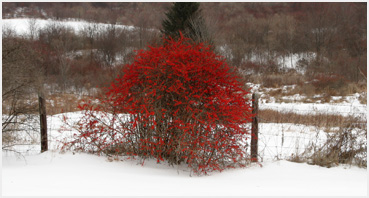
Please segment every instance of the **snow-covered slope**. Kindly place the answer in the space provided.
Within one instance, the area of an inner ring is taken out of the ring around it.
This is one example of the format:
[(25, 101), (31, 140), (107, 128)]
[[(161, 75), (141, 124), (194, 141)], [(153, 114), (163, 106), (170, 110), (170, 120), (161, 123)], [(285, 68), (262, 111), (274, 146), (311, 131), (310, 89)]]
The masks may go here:
[[(49, 25), (53, 25), (62, 26), (67, 28), (71, 28), (73, 30), (77, 33), (86, 28), (89, 26), (94, 25), (96, 26), (96, 31), (100, 31), (108, 28), (110, 24), (98, 23), (93, 23), (85, 21), (70, 20), (60, 21), (50, 19), (44, 20), (46, 19), (37, 19), (21, 18), (17, 18), (15, 19), (3, 19), (2, 22), (2, 28), (5, 29), (9, 29), (14, 30), (17, 35), (19, 35), (26, 36), (30, 34), (30, 24), (32, 20), (34, 20), (35, 28), (38, 29), (43, 29), (47, 27)], [(134, 26), (117, 25), (114, 27), (122, 29), (133, 30)]]

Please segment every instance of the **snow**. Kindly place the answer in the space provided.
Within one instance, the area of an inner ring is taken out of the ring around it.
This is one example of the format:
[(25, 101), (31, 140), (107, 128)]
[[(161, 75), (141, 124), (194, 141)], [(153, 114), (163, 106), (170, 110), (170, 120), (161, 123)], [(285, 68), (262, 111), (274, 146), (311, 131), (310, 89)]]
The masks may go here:
[[(279, 98), (289, 102), (276, 102), (276, 98), (269, 96), (268, 92), (275, 91), (281, 89), (283, 94), (287, 94), (289, 91), (294, 89), (297, 85), (287, 85), (280, 88), (261, 88), (261, 84), (245, 83), (250, 89), (250, 93), (259, 93), (260, 96), (259, 109), (269, 109), (282, 112), (291, 112), (304, 115), (309, 114), (315, 115), (318, 114), (327, 114), (332, 115), (336, 114), (344, 116), (351, 116), (363, 118), (366, 118), (367, 114), (367, 104), (360, 104), (360, 98), (366, 98), (366, 93), (356, 93), (352, 95), (344, 96), (331, 96), (332, 102), (328, 103), (319, 103), (319, 100), (314, 103), (304, 103), (303, 101), (307, 99), (307, 96), (299, 94), (290, 95), (286, 96), (282, 96)], [(316, 95), (312, 98), (323, 98), (323, 95)], [(344, 100), (341, 102), (335, 102), (338, 100)]]
[[(62, 120), (65, 115), (70, 121), (76, 121), (82, 117), (82, 112), (75, 112), (48, 116), (49, 151), (40, 154), (40, 144), (20, 145), (13, 147), (23, 155), (16, 154), (12, 152), (2, 151), (2, 196), (76, 196), (80, 195), (89, 196), (173, 196), (177, 195), (188, 196), (299, 196), (367, 196), (367, 169), (341, 165), (331, 168), (327, 168), (300, 163), (295, 163), (284, 160), (294, 155), (303, 152), (313, 140), (317, 144), (323, 143), (327, 138), (327, 131), (311, 126), (282, 123), (263, 123), (259, 125), (259, 145), (260, 163), (254, 163), (250, 167), (228, 170), (202, 177), (191, 175), (190, 169), (184, 166), (170, 166), (165, 163), (157, 164), (155, 160), (146, 160), (143, 167), (141, 160), (130, 160), (122, 157), (118, 160), (82, 153), (60, 153), (60, 141), (71, 138), (75, 132), (65, 129)], [(292, 103), (281, 103), (272, 98), (268, 100), (261, 98), (260, 109), (270, 109), (301, 114), (339, 114), (345, 116), (367, 116), (367, 105), (359, 102), (360, 93), (345, 97), (337, 96), (331, 98), (335, 101), (344, 101), (322, 104), (297, 102), (307, 98), (302, 95), (296, 94), (291, 96), (282, 96), (283, 100), (295, 101)], [(84, 21), (62, 21), (35, 19), (37, 27), (42, 29), (53, 23), (65, 26), (78, 32), (91, 23)], [(19, 35), (29, 35), (29, 19), (25, 18), (2, 20), (2, 28), (11, 28)], [(278, 57), (278, 64), (283, 68), (295, 68), (298, 62), (303, 59), (309, 61), (315, 54), (294, 54), (286, 56), (284, 60)], [(117, 25), (118, 28), (133, 30), (132, 26)], [(283, 94), (294, 87), (293, 86), (284, 86), (282, 90)], [(99, 30), (106, 28), (109, 24), (98, 23)], [(254, 85), (251, 92), (256, 92), (261, 85)], [(230, 50), (225, 46), (219, 49), (226, 53)], [(251, 61), (262, 61), (253, 56)], [(34, 139), (39, 139), (39, 134), (34, 134)]]
[(342, 196), (367, 196), (367, 183), (366, 170), (353, 167), (347, 168), (343, 166), (328, 169), (320, 167), (283, 161), (264, 163), (262, 167), (256, 164), (251, 167), (226, 171), (208, 176), (199, 177), (195, 176), (190, 177), (186, 169), (182, 167), (170, 167), (165, 164), (157, 164), (153, 161), (146, 161), (144, 167), (131, 160), (109, 162), (105, 157), (100, 157), (87, 154), (61, 154), (49, 151), (38, 155), (27, 157), (26, 162), (22, 159), (3, 158), (2, 183), (2, 196), (77, 196), (81, 195), (88, 196), (150, 196), (191, 196), (195, 195), (202, 196), (253, 196), (257, 195), (270, 196), (294, 196), (298, 195), (313, 196), (319, 195)]
[(299, 62), (305, 62), (303, 61), (309, 62), (316, 58), (316, 54), (312, 52), (308, 52), (310, 53), (302, 53), (296, 54), (298, 53), (293, 54), (289, 54), (285, 56), (278, 56), (277, 58), (277, 62), (280, 67), (284, 69), (295, 69), (299, 72), (301, 73), (305, 73), (305, 68), (298, 68), (299, 64)]
[(285, 123), (265, 123), (259, 124), (258, 147), (258, 151), (262, 161), (267, 161), (279, 159), (284, 159), (301, 154), (305, 151), (311, 143), (318, 145), (322, 145), (326, 141), (327, 137), (325, 132), (315, 127), (311, 126), (302, 125)]
[(311, 114), (315, 115), (318, 114), (328, 114), (332, 115), (336, 114), (344, 116), (366, 117), (367, 109), (367, 105), (359, 104), (342, 104), (336, 103), (338, 104), (331, 103), (333, 104), (327, 103), (323, 104), (311, 103), (275, 103), (277, 102), (271, 103), (266, 103), (264, 100), (260, 105), (259, 109), (270, 109), (283, 112), (293, 112), (299, 114)]
[[(73, 30), (77, 33), (81, 31), (90, 25), (95, 25), (97, 26), (97, 30), (103, 30), (108, 28), (111, 24), (97, 23), (93, 23), (85, 21), (79, 20), (67, 20), (61, 21), (49, 19), (34, 19), (36, 23), (36, 27), (39, 29), (43, 29), (50, 25), (54, 24), (58, 26), (63, 26), (67, 28), (71, 28)], [(30, 26), (29, 24), (32, 19), (26, 18), (16, 18), (14, 19), (3, 19), (2, 22), (2, 27), (3, 29), (10, 28), (10, 29), (15, 31), (16, 35), (29, 35), (30, 30)], [(117, 25), (116, 24), (116, 28), (131, 30), (133, 30), (135, 26)]]
[(76, 121), (82, 116), (82, 112), (76, 112), (48, 116), (49, 132), (49, 151), (39, 154), (39, 146), (19, 146), (19, 150), (23, 150), (23, 157), (10, 152), (2, 151), (2, 196), (77, 196), (81, 195), (88, 196), (173, 196), (177, 195), (188, 196), (196, 195), (201, 196), (296, 196), (300, 195), (309, 196), (367, 196), (367, 170), (355, 167), (341, 165), (337, 167), (327, 168), (300, 163), (295, 163), (279, 159), (284, 159), (294, 153), (299, 152), (312, 140), (324, 141), (326, 137), (324, 131), (318, 131), (318, 137), (314, 127), (302, 125), (268, 123), (260, 125), (259, 144), (260, 154), (264, 156), (259, 163), (255, 163), (246, 168), (226, 170), (221, 173), (216, 172), (208, 176), (191, 176), (190, 170), (184, 166), (170, 166), (165, 163), (157, 164), (155, 160), (146, 160), (142, 166), (142, 161), (123, 158), (116, 160), (105, 157), (82, 153), (74, 154), (70, 152), (60, 153), (58, 149), (60, 145), (58, 141), (73, 134), (73, 131), (59, 132), (63, 125), (62, 119), (65, 115), (70, 121)]

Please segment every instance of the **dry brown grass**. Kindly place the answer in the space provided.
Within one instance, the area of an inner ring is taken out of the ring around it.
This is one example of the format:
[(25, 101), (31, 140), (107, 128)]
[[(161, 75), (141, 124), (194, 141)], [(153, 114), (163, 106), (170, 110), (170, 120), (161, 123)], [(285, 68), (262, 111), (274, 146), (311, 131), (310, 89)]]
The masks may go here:
[(295, 154), (289, 157), (288, 160), (299, 163), (306, 162), (313, 165), (317, 165), (330, 168), (339, 164), (348, 164), (366, 168), (367, 166), (367, 124), (366, 120), (361, 120), (364, 118), (347, 117), (339, 115), (320, 114), (314, 115), (302, 115), (291, 112), (280, 112), (272, 110), (259, 110), (259, 123), (286, 123), (301, 124), (315, 127), (318, 129), (323, 128), (325, 132), (328, 132), (326, 141), (322, 144), (317, 144), (318, 141), (312, 141), (303, 153), (299, 154)]
[[(367, 83), (363, 81), (357, 83), (355, 82), (348, 82), (344, 81), (338, 86), (330, 86), (318, 87), (319, 84), (313, 83), (314, 81), (303, 75), (295, 72), (288, 73), (278, 73), (272, 74), (254, 75), (246, 76), (245, 79), (249, 82), (256, 84), (260, 84), (261, 86), (260, 90), (269, 96), (273, 97), (277, 100), (283, 102), (289, 102), (284, 100), (280, 97), (287, 96), (291, 96), (297, 94), (302, 95), (307, 97), (305, 99), (300, 102), (312, 103), (318, 101), (325, 103), (329, 103), (331, 100), (331, 96), (345, 96), (352, 95), (356, 93), (367, 93)], [(292, 89), (286, 91), (282, 91), (282, 87), (286, 85), (297, 85)], [(360, 97), (359, 99), (361, 104), (367, 104), (367, 97)], [(320, 95), (323, 97), (316, 98), (315, 95)], [(268, 88), (274, 88), (274, 89), (266, 91)]]
[(49, 115), (53, 115), (68, 112), (72, 112), (79, 111), (78, 106), (80, 104), (84, 101), (86, 101), (92, 98), (91, 96), (81, 96), (73, 94), (54, 94), (49, 96), (46, 99), (46, 106), (47, 114)]
[(349, 122), (345, 123), (340, 126), (338, 131), (329, 135), (326, 141), (323, 145), (319, 145), (311, 144), (306, 153), (305, 156), (309, 164), (323, 166), (328, 168), (340, 164), (345, 164), (354, 165), (365, 168), (367, 167), (367, 128), (366, 123), (358, 124), (356, 119), (354, 119)]
[(286, 85), (302, 84), (306, 82), (306, 78), (304, 75), (294, 72), (291, 72), (287, 73), (275, 73), (271, 74), (255, 75), (248, 76), (247, 78), (249, 82), (260, 84), (264, 87), (277, 88)]
[[(46, 96), (46, 111), (48, 115), (53, 115), (61, 113), (79, 111), (78, 106), (78, 105), (82, 103), (83, 100), (87, 100), (93, 98), (89, 96), (80, 96), (72, 94), (54, 94), (52, 95)], [(27, 107), (27, 112), (33, 114), (38, 114), (38, 98), (35, 96), (26, 100), (18, 100), (18, 105), (22, 105), (26, 107)], [(8, 101), (3, 101), (2, 106), (2, 113), (4, 114), (8, 113), (5, 111), (10, 107), (11, 103)]]
[(302, 124), (312, 126), (330, 128), (337, 127), (341, 127), (342, 123), (346, 123), (353, 119), (350, 117), (346, 117), (339, 115), (322, 114), (310, 115), (303, 115), (292, 112), (280, 112), (273, 110), (265, 109), (263, 110), (259, 110), (259, 122), (264, 123), (285, 123)]
[(297, 94), (301, 94), (305, 95), (309, 98), (311, 98), (316, 94), (316, 90), (314, 86), (312, 84), (308, 83), (304, 83), (302, 84), (297, 86), (292, 90), (291, 90), (290, 94), (292, 95)]

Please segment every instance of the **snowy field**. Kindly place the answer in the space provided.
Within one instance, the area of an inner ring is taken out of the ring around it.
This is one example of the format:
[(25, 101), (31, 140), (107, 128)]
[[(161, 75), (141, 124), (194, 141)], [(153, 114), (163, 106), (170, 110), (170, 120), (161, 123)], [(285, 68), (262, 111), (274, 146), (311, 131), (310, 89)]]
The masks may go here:
[[(362, 104), (360, 101), (361, 98), (366, 98), (367, 93), (356, 93), (352, 95), (344, 96), (331, 96), (331, 102), (327, 103), (322, 103), (319, 99), (313, 103), (306, 103), (302, 102), (306, 99), (306, 96), (298, 94), (293, 95), (289, 96), (282, 96), (281, 99), (285, 100), (290, 102), (276, 102), (275, 98), (268, 95), (268, 92), (278, 89), (279, 88), (263, 88), (262, 90), (260, 84), (246, 83), (251, 88), (250, 93), (257, 93), (261, 96), (259, 104), (259, 109), (269, 109), (274, 110), (280, 112), (291, 112), (304, 115), (308, 114), (312, 115), (323, 114), (334, 115), (351, 116), (355, 117), (366, 118), (368, 109), (366, 104)], [(290, 85), (281, 87), (283, 93), (287, 93), (289, 90), (294, 89), (295, 85)], [(313, 98), (321, 98), (321, 95), (317, 95)]]
[(299, 114), (325, 114), (334, 115), (336, 114), (344, 116), (365, 117), (366, 117), (367, 107), (367, 105), (359, 104), (348, 104), (338, 103), (326, 104), (306, 103), (264, 103), (260, 105), (260, 109), (270, 109), (282, 112), (293, 112)]
[[(265, 156), (260, 163), (254, 164), (246, 168), (226, 170), (221, 173), (216, 172), (208, 176), (190, 176), (190, 170), (184, 166), (169, 166), (164, 163), (158, 164), (153, 160), (146, 160), (143, 167), (140, 160), (130, 160), (122, 158), (118, 160), (112, 160), (105, 157), (79, 153), (60, 153), (58, 149), (59, 145), (58, 141), (72, 134), (71, 132), (63, 133), (58, 132), (63, 125), (62, 120), (63, 114), (48, 116), (49, 134), (49, 151), (39, 155), (40, 145), (28, 146), (19, 146), (16, 150), (23, 151), (23, 155), (16, 155), (11, 152), (2, 151), (2, 196), (76, 196), (80, 195), (91, 196), (131, 196), (135, 195), (170, 196), (178, 195), (187, 196), (199, 195), (216, 196), (229, 196), (233, 195), (254, 196), (296, 196), (300, 195), (309, 196), (321, 195), (340, 196), (367, 196), (367, 170), (360, 168), (343, 165), (331, 168), (327, 168), (300, 163), (295, 163), (284, 160), (278, 160), (300, 151), (315, 137), (314, 128), (302, 125), (260, 124), (259, 151), (261, 155)], [(65, 114), (72, 120), (77, 120), (83, 114), (79, 112)], [(284, 135), (284, 146), (280, 146), (281, 135)], [(322, 135), (318, 139), (322, 142), (326, 136)], [(280, 133), (283, 126), (285, 134)], [(295, 147), (297, 140), (299, 147)]]
[(170, 167), (164, 164), (157, 164), (153, 161), (146, 161), (144, 167), (133, 161), (117, 161), (109, 162), (106, 158), (85, 154), (61, 154), (49, 151), (45, 153), (27, 157), (26, 160), (6, 157), (3, 156), (2, 181), (2, 196), (77, 196), (81, 195), (88, 196), (132, 196), (136, 195), (145, 196), (191, 196), (195, 195), (208, 196), (306, 196), (326, 195), (333, 196), (367, 196), (367, 170), (354, 167), (346, 168), (342, 166), (328, 169), (321, 167), (282, 161), (263, 163), (263, 168), (256, 164), (251, 167), (242, 169), (228, 170), (221, 173), (215, 173), (210, 176), (199, 177), (195, 176), (190, 177), (188, 171), (182, 167)]
[[(189, 169), (184, 166), (169, 166), (165, 163), (157, 164), (156, 161), (146, 160), (143, 167), (140, 160), (129, 160), (122, 158), (118, 160), (113, 160), (103, 157), (81, 153), (72, 154), (71, 152), (59, 153), (60, 141), (71, 136), (73, 132), (59, 133), (62, 126), (62, 114), (48, 116), (49, 151), (40, 155), (40, 144), (24, 145), (13, 147), (22, 154), (2, 151), (2, 196), (132, 196), (136, 195), (167, 196), (177, 195), (182, 196), (230, 196), (234, 195), (245, 196), (367, 196), (367, 169), (344, 165), (328, 168), (286, 161), (291, 156), (303, 152), (313, 140), (317, 144), (323, 143), (327, 138), (326, 131), (310, 126), (282, 123), (263, 123), (259, 125), (259, 145), (260, 163), (256, 163), (247, 168), (228, 170), (222, 172), (200, 177), (191, 174)], [(298, 101), (305, 96), (295, 95), (284, 99), (291, 99), (292, 103), (282, 103), (271, 100), (260, 99), (260, 109), (271, 109), (284, 112), (295, 112), (299, 114), (339, 114), (345, 116), (367, 116), (367, 105), (360, 104), (358, 95), (349, 96), (339, 103), (303, 103)], [(98, 30), (107, 28), (108, 24), (93, 24), (83, 21), (62, 21), (35, 19), (36, 27), (42, 29), (51, 24), (63, 25), (79, 32), (91, 25), (96, 25)], [(18, 36), (30, 36), (30, 20), (26, 18), (2, 20), (3, 30), (7, 28), (13, 29)], [(297, 54), (278, 60), (279, 64), (286, 68), (295, 67), (298, 61), (302, 58)], [(76, 122), (81, 116), (80, 112), (63, 114)], [(132, 26), (117, 25), (118, 28), (133, 30)], [(39, 140), (38, 134), (34, 134), (33, 138)]]

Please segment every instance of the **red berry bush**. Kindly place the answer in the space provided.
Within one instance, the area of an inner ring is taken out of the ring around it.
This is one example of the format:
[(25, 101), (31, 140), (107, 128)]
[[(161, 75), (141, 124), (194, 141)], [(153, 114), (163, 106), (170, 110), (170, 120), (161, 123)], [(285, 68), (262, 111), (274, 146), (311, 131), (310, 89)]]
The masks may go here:
[(155, 158), (158, 162), (166, 160), (171, 164), (185, 163), (199, 174), (210, 172), (215, 170), (220, 171), (225, 169), (243, 165), (247, 161), (246, 144), (247, 131), (244, 125), (251, 120), (251, 106), (246, 96), (249, 92), (243, 88), (240, 78), (233, 72), (222, 57), (216, 55), (208, 46), (201, 44), (193, 44), (189, 39), (182, 37), (178, 40), (165, 40), (164, 45), (139, 51), (131, 65), (126, 65), (121, 76), (116, 79), (106, 91), (98, 105), (92, 105), (91, 103), (81, 104), (80, 108), (85, 112), (84, 116), (79, 122), (78, 133), (73, 141), (66, 144), (82, 151), (133, 156), (144, 158)]

